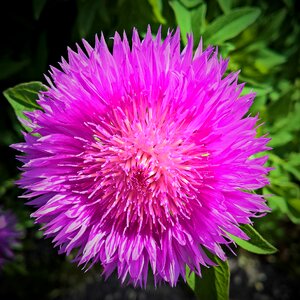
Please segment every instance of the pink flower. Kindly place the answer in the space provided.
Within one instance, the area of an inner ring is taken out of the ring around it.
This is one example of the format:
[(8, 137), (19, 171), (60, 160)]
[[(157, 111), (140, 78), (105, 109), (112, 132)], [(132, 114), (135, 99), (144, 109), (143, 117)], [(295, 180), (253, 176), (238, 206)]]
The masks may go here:
[(246, 240), (247, 236), (239, 229), (239, 224), (251, 223), (250, 217), (256, 216), (268, 210), (262, 197), (252, 191), (268, 184), (266, 176), (269, 170), (264, 165), (268, 157), (253, 158), (255, 154), (268, 149), (266, 137), (257, 137), (256, 126), (259, 117), (245, 116), (254, 99), (254, 92), (240, 97), (244, 84), (237, 83), (237, 72), (224, 76), (228, 61), (218, 57), (216, 49), (210, 47), (203, 51), (201, 43), (193, 56), (193, 39), (190, 35), (186, 48), (181, 52), (179, 29), (173, 36), (170, 32), (162, 43), (160, 30), (153, 40), (150, 28), (142, 42), (134, 29), (131, 47), (124, 33), (123, 40), (116, 32), (112, 54), (108, 49), (102, 35), (93, 48), (83, 39), (84, 51), (79, 46), (76, 53), (69, 49), (67, 62), (62, 59), (61, 70), (51, 68), (52, 83), (48, 78), (49, 90), (40, 94), (39, 105), (43, 108), (27, 114), (32, 133), (24, 134), (25, 142), (14, 146), (26, 154), (19, 158), (24, 162), (22, 178), (18, 184), (26, 190), (25, 197), (31, 199), (29, 203), (37, 208), (33, 215), (37, 222), (44, 224), (45, 236), (53, 238), (55, 245), (68, 255), (72, 250), (77, 249), (76, 262), (89, 268), (96, 263), (101, 263), (106, 278), (116, 269), (122, 283), (126, 280), (145, 287), (150, 266), (156, 283), (165, 281), (174, 287), (180, 275), (184, 278), (186, 265), (200, 275), (202, 266), (211, 266), (212, 262), (205, 253), (205, 249), (222, 259), (227, 259), (221, 245), (228, 246), (232, 241), (227, 232)]

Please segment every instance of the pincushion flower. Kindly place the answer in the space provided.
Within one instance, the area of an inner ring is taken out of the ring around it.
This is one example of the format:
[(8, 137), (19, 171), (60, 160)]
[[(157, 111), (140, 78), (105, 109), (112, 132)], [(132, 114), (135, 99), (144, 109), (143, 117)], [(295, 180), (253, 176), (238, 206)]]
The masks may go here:
[(10, 212), (4, 211), (0, 208), (0, 271), (4, 264), (4, 263), (13, 257), (13, 253), (12, 248), (14, 244), (16, 244), (17, 241), (20, 235), (20, 234), (16, 229), (16, 219), (14, 215)]
[(201, 267), (213, 264), (204, 251), (208, 251), (222, 259), (227, 259), (221, 245), (229, 246), (232, 241), (228, 233), (244, 239), (248, 239), (238, 225), (251, 223), (250, 219), (268, 210), (264, 199), (252, 191), (267, 184), (268, 168), (264, 166), (267, 157), (253, 158), (254, 154), (267, 150), (268, 137), (257, 137), (256, 126), (259, 117), (246, 115), (254, 99), (254, 93), (241, 96), (244, 84), (239, 84), (237, 72), (224, 76), (228, 61), (218, 57), (217, 50), (210, 46), (203, 52), (201, 43), (193, 55), (193, 38), (189, 36), (186, 48), (180, 52), (180, 31), (170, 32), (162, 43), (160, 30), (154, 39), (149, 28), (144, 40), (140, 40), (137, 30), (133, 30), (131, 46), (125, 34), (122, 38), (115, 33), (112, 54), (108, 49), (104, 37), (96, 38), (94, 49), (84, 40), (84, 49), (68, 50), (68, 62), (63, 59), (59, 69), (51, 68), (48, 91), (40, 93), (38, 103), (43, 108), (26, 114), (29, 120), (26, 124), (33, 132), (24, 134), (25, 142), (14, 146), (26, 154), (19, 157), (24, 164), (22, 169), (23, 173), (19, 185), (26, 190), (24, 195), (36, 209), (32, 215), (38, 223), (44, 224), (45, 236), (51, 237), (61, 253), (69, 254), (76, 248), (76, 261), (87, 269), (96, 263), (101, 263), (106, 278), (116, 269), (120, 281), (146, 286), (148, 269), (151, 268), (155, 283), (165, 281), (174, 287), (180, 275), (184, 278), (186, 266), (201, 276)]

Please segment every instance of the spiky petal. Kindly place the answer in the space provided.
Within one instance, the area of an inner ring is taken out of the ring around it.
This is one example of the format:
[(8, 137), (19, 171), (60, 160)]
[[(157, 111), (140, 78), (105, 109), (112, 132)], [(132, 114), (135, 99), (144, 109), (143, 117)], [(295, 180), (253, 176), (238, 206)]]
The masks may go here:
[(133, 30), (131, 47), (124, 33), (123, 40), (116, 32), (112, 54), (108, 49), (103, 36), (96, 40), (94, 49), (84, 40), (85, 49), (78, 48), (77, 53), (68, 49), (68, 62), (62, 59), (61, 70), (51, 68), (48, 91), (40, 94), (39, 103), (42, 109), (27, 114), (31, 122), (32, 133), (24, 134), (25, 142), (14, 146), (26, 154), (19, 159), (24, 162), (22, 178), (18, 184), (27, 191), (23, 197), (31, 199), (29, 203), (37, 208), (33, 215), (37, 223), (43, 223), (46, 237), (51, 237), (60, 251), (69, 254), (73, 249), (77, 249), (76, 261), (87, 267), (100, 262), (107, 278), (115, 269), (122, 282), (127, 279), (135, 285), (146, 286), (148, 270), (150, 265), (156, 283), (163, 281), (175, 286), (180, 275), (185, 278), (185, 265), (200, 275), (202, 266), (213, 265), (205, 253), (204, 248), (224, 260), (225, 254), (220, 245), (228, 245), (231, 241), (227, 232), (247, 240), (246, 235), (238, 228), (239, 224), (251, 223), (250, 218), (267, 211), (264, 198), (251, 192), (269, 183), (266, 177), (269, 169), (264, 166), (267, 157), (253, 158), (254, 154), (268, 149), (266, 137), (256, 137), (257, 117), (245, 116), (254, 99), (254, 93), (241, 96), (243, 84), (238, 84), (236, 73), (224, 76), (228, 61), (218, 57), (217, 52), (212, 46), (203, 51), (201, 43), (193, 56), (193, 38), (189, 36), (186, 48), (181, 53), (179, 29), (173, 34), (169, 33), (162, 43), (160, 31), (154, 40), (149, 29), (144, 39), (140, 40), (137, 30)]

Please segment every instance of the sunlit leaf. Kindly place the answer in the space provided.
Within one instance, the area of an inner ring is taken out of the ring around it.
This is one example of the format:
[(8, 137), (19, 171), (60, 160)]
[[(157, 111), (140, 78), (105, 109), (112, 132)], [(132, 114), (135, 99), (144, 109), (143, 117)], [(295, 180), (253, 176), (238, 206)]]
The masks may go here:
[(204, 3), (204, 1), (202, 0), (180, 0), (180, 1), (185, 7), (189, 8), (193, 8), (199, 5)]
[(192, 10), (191, 11), (191, 24), (194, 37), (194, 39), (197, 43), (200, 39), (201, 34), (202, 35), (205, 30), (205, 26), (206, 26), (205, 22), (205, 18), (207, 9), (207, 5), (205, 4), (203, 4)]
[(218, 0), (218, 3), (220, 7), (225, 14), (229, 12), (231, 8), (232, 1), (230, 0)]
[(189, 10), (178, 1), (171, 1), (169, 2), (174, 12), (177, 23), (179, 25), (181, 32), (181, 36), (184, 44), (188, 43), (187, 42), (187, 34), (192, 32), (192, 23), (191, 14)]
[(152, 6), (153, 12), (158, 22), (162, 24), (166, 24), (166, 21), (162, 14), (162, 0), (148, 0), (149, 4)]
[(19, 119), (27, 119), (25, 115), (24, 116), (24, 111), (31, 111), (42, 108), (37, 104), (38, 94), (41, 91), (47, 91), (46, 87), (40, 82), (30, 82), (28, 83), (23, 83), (8, 89), (3, 92), (4, 96), (8, 100), (15, 112), (15, 113)]
[(286, 131), (283, 130), (281, 131), (276, 132), (276, 134), (272, 134), (272, 139), (269, 143), (270, 147), (278, 147), (286, 144), (293, 140), (293, 135), (290, 133)]
[(258, 254), (272, 254), (274, 253), (278, 250), (273, 246), (266, 240), (250, 225), (246, 224), (241, 224), (240, 229), (251, 239), (247, 240), (247, 241), (237, 237), (230, 234), (228, 234), (236, 243), (238, 245), (244, 249), (250, 252)]
[(257, 19), (260, 14), (260, 9), (252, 7), (245, 7), (232, 10), (227, 14), (219, 17), (209, 24), (204, 34), (204, 41), (208, 44), (220, 44), (225, 41), (226, 41), (235, 37), (239, 34), (249, 26)]

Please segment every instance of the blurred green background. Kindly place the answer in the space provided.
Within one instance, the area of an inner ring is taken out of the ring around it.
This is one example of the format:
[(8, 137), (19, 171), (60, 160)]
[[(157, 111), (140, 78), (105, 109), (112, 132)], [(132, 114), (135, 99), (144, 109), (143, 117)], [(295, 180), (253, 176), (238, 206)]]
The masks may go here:
[[(254, 89), (258, 95), (250, 112), (259, 114), (264, 126), (259, 127), (259, 134), (269, 133), (272, 138), (270, 145), (273, 149), (269, 154), (269, 164), (276, 169), (270, 173), (271, 185), (260, 192), (270, 195), (267, 199), (273, 211), (265, 217), (256, 221), (255, 227), (280, 250), (275, 255), (258, 257), (241, 251), (238, 256), (230, 258), (232, 274), (230, 299), (300, 299), (298, 283), (300, 276), (300, 109), (300, 24), (299, 1), (288, 0), (262, 1), (215, 0), (211, 1), (192, 0), (38, 0), (14, 1), (1, 1), (0, 19), (1, 29), (0, 66), (0, 90), (2, 91), (19, 83), (38, 80), (43, 81), (50, 64), (57, 67), (61, 56), (67, 57), (67, 45), (75, 50), (75, 44), (85, 38), (93, 44), (95, 33), (103, 32), (107, 38), (113, 36), (114, 32), (126, 30), (129, 37), (133, 26), (143, 35), (149, 23), (155, 33), (161, 23), (165, 35), (168, 28), (181, 27), (183, 47), (186, 40), (186, 33), (193, 31), (196, 45), (203, 35), (204, 46), (211, 44), (218, 45), (221, 55), (230, 57), (229, 70), (241, 70), (239, 80), (247, 82), (245, 92)], [(118, 281), (113, 278), (105, 282), (101, 279), (99, 269), (85, 273), (70, 262), (70, 258), (57, 254), (57, 250), (52, 247), (50, 240), (44, 240), (41, 233), (29, 217), (31, 211), (18, 196), (23, 193), (13, 185), (19, 174), (15, 158), (16, 154), (8, 145), (21, 141), (20, 126), (9, 104), (1, 94), (0, 114), (0, 205), (15, 212), (19, 221), (18, 227), (22, 232), (22, 240), (15, 248), (15, 260), (7, 264), (0, 274), (0, 299), (192, 299), (193, 295), (182, 282), (175, 290), (165, 286), (155, 289), (150, 285), (146, 291), (136, 290), (131, 287), (120, 288)]]

